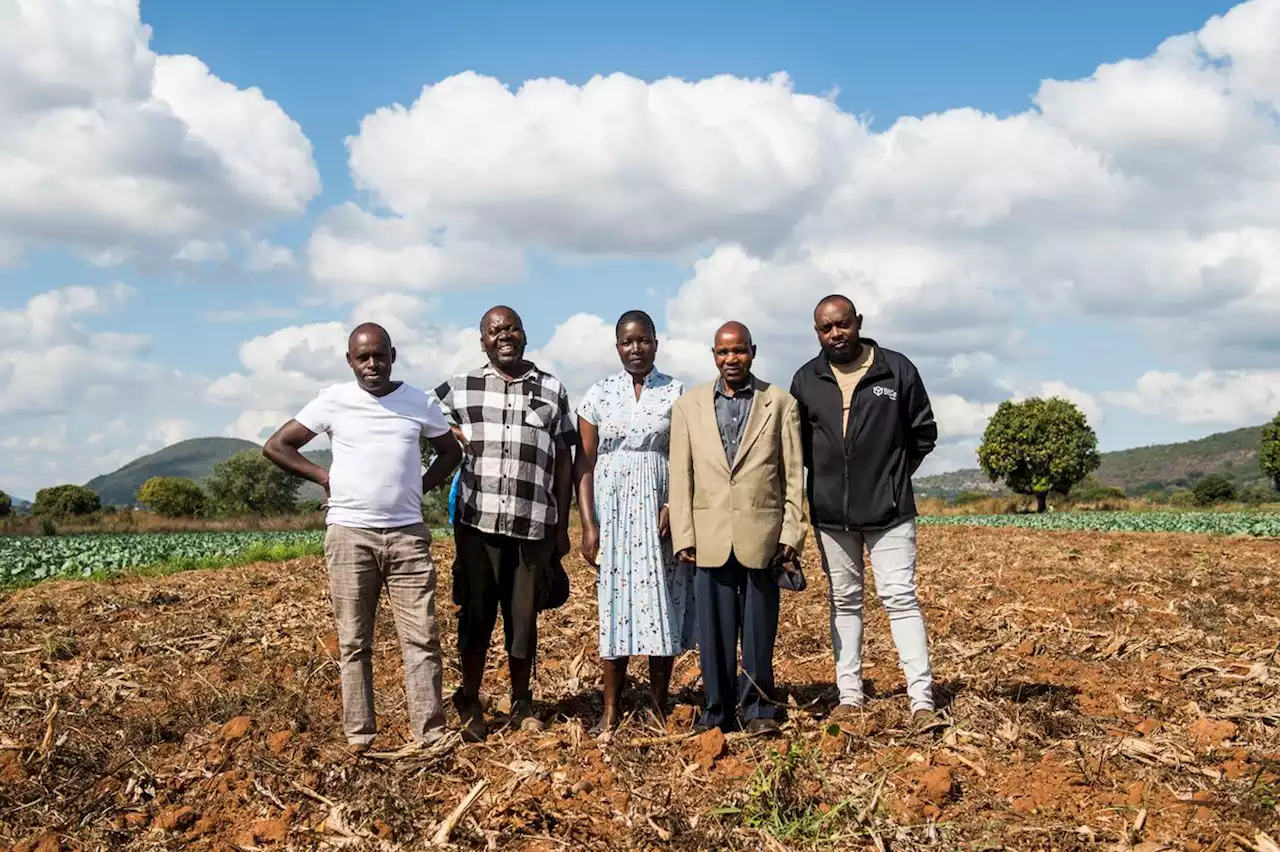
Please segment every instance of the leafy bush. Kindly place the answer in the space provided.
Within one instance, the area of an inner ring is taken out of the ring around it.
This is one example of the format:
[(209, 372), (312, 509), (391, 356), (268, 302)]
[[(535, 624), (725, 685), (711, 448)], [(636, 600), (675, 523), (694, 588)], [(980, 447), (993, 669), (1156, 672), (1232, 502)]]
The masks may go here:
[(1231, 480), (1221, 474), (1210, 474), (1198, 480), (1192, 490), (1197, 505), (1206, 506), (1235, 499), (1235, 487)]
[(206, 484), (215, 511), (224, 515), (281, 515), (295, 512), (296, 494), (303, 481), (282, 470), (255, 450), (247, 450), (238, 453), (216, 464)]
[(145, 506), (155, 513), (165, 517), (196, 517), (203, 512), (206, 501), (205, 494), (197, 484), (190, 479), (179, 477), (151, 477), (139, 489), (136, 496), (138, 503)]
[(101, 501), (98, 494), (83, 486), (66, 484), (42, 489), (37, 492), (32, 508), (33, 514), (53, 517), (82, 516), (93, 514), (101, 509)]
[(1272, 502), (1277, 496), (1268, 483), (1256, 482), (1242, 487), (1236, 496), (1239, 501), (1249, 505), (1258, 505)]
[(1191, 490), (1185, 489), (1180, 489), (1174, 491), (1169, 497), (1168, 502), (1175, 507), (1184, 508), (1188, 508), (1196, 505), (1196, 501), (1195, 496)]
[(1100, 483), (1085, 483), (1079, 487), (1072, 489), (1069, 496), (1076, 502), (1087, 502), (1094, 503), (1108, 501), (1123, 500), (1128, 497), (1122, 488), (1104, 485)]
[(989, 495), (979, 491), (962, 491), (955, 494), (951, 501), (953, 506), (962, 506), (976, 503), (988, 498)]
[(12, 513), (12, 501), (8, 494), (0, 490), (0, 518), (7, 517)]

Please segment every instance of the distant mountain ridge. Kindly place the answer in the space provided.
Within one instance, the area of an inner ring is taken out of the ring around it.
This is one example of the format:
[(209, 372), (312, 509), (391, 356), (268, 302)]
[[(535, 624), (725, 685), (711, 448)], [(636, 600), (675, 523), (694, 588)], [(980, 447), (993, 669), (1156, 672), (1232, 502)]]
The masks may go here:
[[(136, 494), (143, 483), (155, 476), (184, 477), (200, 483), (211, 475), (216, 464), (241, 451), (250, 450), (260, 453), (261, 445), (247, 440), (221, 437), (205, 437), (185, 440), (130, 462), (114, 472), (96, 477), (84, 485), (97, 493), (104, 505), (131, 506), (135, 504)], [(299, 500), (323, 499), (323, 490), (308, 481), (299, 490)], [(309, 458), (327, 469), (331, 461), (331, 453), (326, 450), (305, 453)]]
[[(1119, 487), (1131, 496), (1155, 495), (1189, 487), (1199, 478), (1209, 473), (1220, 473), (1230, 478), (1238, 487), (1267, 482), (1258, 464), (1258, 452), (1263, 426), (1259, 425), (1213, 434), (1191, 441), (1153, 445), (1103, 453), (1101, 464), (1093, 477), (1103, 484)], [(980, 469), (972, 468), (916, 478), (912, 481), (918, 495), (948, 499), (963, 491), (1006, 493), (1001, 482), (992, 483)]]

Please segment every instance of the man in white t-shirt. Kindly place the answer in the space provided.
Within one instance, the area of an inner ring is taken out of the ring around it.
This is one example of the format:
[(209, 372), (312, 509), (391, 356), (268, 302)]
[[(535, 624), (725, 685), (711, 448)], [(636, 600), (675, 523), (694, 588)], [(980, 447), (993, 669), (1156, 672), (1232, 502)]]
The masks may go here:
[[(461, 449), (438, 403), (418, 388), (390, 378), (396, 354), (385, 328), (368, 322), (351, 332), (346, 359), (356, 380), (326, 388), (266, 441), (264, 455), (284, 470), (323, 486), (328, 500), (325, 552), (340, 648), (344, 730), (351, 753), (367, 752), (376, 733), (372, 673), (373, 630), (381, 587), (385, 584), (400, 640), (411, 736), (419, 744), (433, 743), (444, 734), (441, 649), (435, 607), (436, 572), (430, 551), (431, 533), (422, 516), (422, 494), (444, 483), (461, 460)], [(329, 436), (332, 446), (332, 464), (328, 471), (307, 459), (299, 450), (321, 432)], [(432, 463), (423, 474), (419, 438), (426, 435), (436, 454)]]

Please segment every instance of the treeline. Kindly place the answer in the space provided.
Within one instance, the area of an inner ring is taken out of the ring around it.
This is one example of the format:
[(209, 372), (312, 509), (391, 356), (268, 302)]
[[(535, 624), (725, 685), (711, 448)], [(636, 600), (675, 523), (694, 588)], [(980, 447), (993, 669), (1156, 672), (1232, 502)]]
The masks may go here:
[[(159, 476), (146, 480), (136, 492), (134, 507), (104, 506), (96, 492), (82, 485), (64, 484), (38, 490), (30, 510), (46, 534), (56, 534), (56, 522), (84, 522), (137, 508), (169, 520), (231, 520), (241, 518), (284, 519), (317, 514), (325, 508), (319, 499), (299, 499), (299, 492), (306, 482), (281, 470), (255, 450), (245, 450), (215, 464), (211, 475), (199, 483), (188, 478)], [(447, 485), (423, 496), (423, 519), (434, 525), (447, 522), (449, 489)], [(12, 513), (10, 499), (0, 491), (0, 519)]]
[[(1188, 487), (1179, 487), (1161, 492), (1147, 490), (1130, 492), (1120, 487), (1102, 483), (1091, 476), (1070, 488), (1066, 493), (1050, 492), (1046, 502), (1056, 510), (1069, 510), (1077, 508), (1098, 509), (1130, 509), (1134, 504), (1165, 505), (1180, 509), (1199, 509), (1227, 505), (1259, 506), (1280, 501), (1280, 494), (1265, 484), (1253, 484), (1238, 488), (1229, 477), (1214, 473), (1188, 479)], [(961, 490), (937, 502), (956, 507), (972, 506), (1001, 498), (1002, 493), (977, 490)]]

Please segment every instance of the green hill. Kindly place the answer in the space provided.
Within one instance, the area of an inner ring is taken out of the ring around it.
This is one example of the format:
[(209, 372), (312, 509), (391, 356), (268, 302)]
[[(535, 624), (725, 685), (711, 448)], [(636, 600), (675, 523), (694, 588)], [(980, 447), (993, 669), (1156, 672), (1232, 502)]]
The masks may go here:
[(11, 510), (15, 514), (21, 515), (29, 513), (31, 506), (30, 501), (26, 500), (10, 495)]
[[(96, 477), (85, 485), (98, 494), (104, 505), (133, 506), (138, 489), (148, 479), (155, 476), (185, 477), (200, 482), (209, 476), (217, 463), (243, 450), (260, 451), (260, 444), (236, 438), (208, 437), (185, 440), (130, 462), (114, 472)], [(322, 490), (311, 483), (305, 483), (299, 490), (299, 500), (324, 498)], [(316, 463), (327, 468), (332, 460), (328, 450), (306, 453)]]
[[(1119, 487), (1132, 496), (1168, 494), (1172, 490), (1189, 487), (1199, 478), (1210, 473), (1221, 473), (1231, 478), (1238, 487), (1266, 482), (1258, 463), (1258, 449), (1261, 437), (1261, 425), (1219, 433), (1191, 441), (1142, 447), (1104, 453), (1095, 477), (1101, 483)], [(975, 468), (916, 478), (914, 482), (917, 493), (923, 496), (949, 498), (962, 491), (1004, 493), (1002, 483), (991, 483), (980, 470)]]

